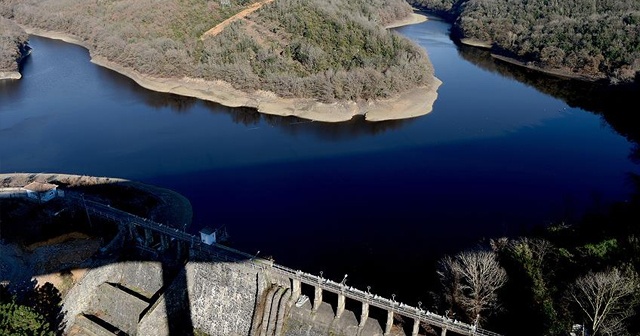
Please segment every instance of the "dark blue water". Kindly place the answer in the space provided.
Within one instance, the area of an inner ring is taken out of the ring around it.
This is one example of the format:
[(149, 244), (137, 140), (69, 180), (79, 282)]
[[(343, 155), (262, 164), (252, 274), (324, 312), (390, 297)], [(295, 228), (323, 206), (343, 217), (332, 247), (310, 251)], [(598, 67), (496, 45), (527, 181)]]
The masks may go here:
[(448, 39), (448, 24), (434, 20), (396, 30), (427, 49), (438, 78), (444, 81), (431, 114), (398, 122), (368, 123), (360, 119), (336, 125), (263, 115), (249, 109), (231, 109), (213, 103), (147, 91), (126, 78), (90, 63), (87, 50), (58, 41), (32, 37), (33, 54), (23, 66), (23, 80), (0, 83), (0, 172), (53, 172), (129, 178), (173, 189), (190, 198), (194, 208), (193, 233), (204, 225), (227, 226), (234, 246), (251, 253), (274, 257), (281, 264), (341, 280), (346, 272), (350, 283), (386, 295), (397, 293), (400, 300), (412, 304), (426, 296), (428, 277), (434, 274), (432, 262), (443, 254), (473, 246), (484, 238), (519, 234), (524, 228), (577, 218), (583, 211), (626, 198), (631, 190), (626, 175), (639, 169), (628, 158), (633, 145), (610, 128), (600, 116), (580, 108), (572, 108), (561, 99), (492, 69), (476, 65)]

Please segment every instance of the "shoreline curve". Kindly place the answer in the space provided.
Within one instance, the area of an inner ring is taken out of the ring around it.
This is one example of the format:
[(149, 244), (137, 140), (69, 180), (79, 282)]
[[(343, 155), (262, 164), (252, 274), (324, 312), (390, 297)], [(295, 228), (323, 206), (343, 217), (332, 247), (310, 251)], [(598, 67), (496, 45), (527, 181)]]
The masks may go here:
[(586, 82), (594, 82), (605, 79), (605, 77), (591, 76), (575, 73), (560, 69), (546, 68), (527, 63), (511, 57), (498, 54), (491, 52), (493, 43), (470, 38), (462, 38), (458, 40), (464, 45), (488, 50), (492, 58), (513, 65), (545, 74), (561, 78), (568, 79), (578, 80)]
[[(185, 77), (181, 78), (161, 78), (145, 75), (99, 56), (93, 55), (92, 48), (80, 39), (73, 35), (31, 27), (19, 24), (29, 34), (52, 39), (56, 39), (81, 46), (88, 50), (90, 55), (90, 61), (95, 64), (119, 73), (131, 79), (144, 88), (154, 91), (192, 97), (221, 104), (228, 107), (245, 107), (254, 108), (261, 113), (285, 117), (292, 116), (313, 121), (326, 122), (341, 122), (351, 120), (354, 116), (361, 115), (368, 121), (380, 121), (406, 119), (425, 115), (432, 111), (434, 103), (438, 96), (437, 91), (442, 82), (434, 75), (430, 85), (415, 88), (391, 98), (372, 101), (355, 102), (351, 101), (340, 101), (332, 103), (323, 103), (316, 100), (305, 98), (285, 98), (279, 97), (273, 92), (258, 90), (254, 92), (246, 92), (235, 89), (231, 84), (221, 80), (210, 81), (198, 78)], [(408, 24), (424, 22), (417, 14), (413, 14), (410, 21), (403, 23)]]

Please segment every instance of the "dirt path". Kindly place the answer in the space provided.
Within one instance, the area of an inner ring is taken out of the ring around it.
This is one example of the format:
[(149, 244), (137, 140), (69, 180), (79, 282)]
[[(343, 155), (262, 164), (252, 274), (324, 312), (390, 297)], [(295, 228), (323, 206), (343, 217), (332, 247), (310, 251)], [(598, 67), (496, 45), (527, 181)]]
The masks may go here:
[(259, 9), (263, 6), (274, 1), (275, 0), (265, 0), (252, 4), (243, 10), (232, 16), (209, 30), (202, 35), (201, 40), (203, 40), (207, 37), (212, 37), (217, 35), (225, 29), (229, 25), (237, 20), (241, 19), (245, 17)]

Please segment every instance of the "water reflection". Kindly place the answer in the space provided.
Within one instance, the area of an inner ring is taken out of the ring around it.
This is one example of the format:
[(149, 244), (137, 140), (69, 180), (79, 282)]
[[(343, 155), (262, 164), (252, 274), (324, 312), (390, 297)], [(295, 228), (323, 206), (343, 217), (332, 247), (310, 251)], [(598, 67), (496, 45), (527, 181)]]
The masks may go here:
[(640, 122), (635, 116), (637, 108), (637, 98), (640, 94), (640, 86), (636, 84), (613, 86), (600, 83), (594, 83), (556, 77), (525, 68), (512, 65), (492, 57), (489, 51), (464, 45), (458, 45), (458, 51), (460, 56), (467, 61), (484, 69), (518, 81), (528, 85), (539, 91), (564, 101), (571, 107), (576, 107), (599, 115), (618, 133), (636, 144), (635, 156), (639, 155), (637, 145), (640, 141)]
[(291, 116), (286, 117), (261, 113), (254, 108), (242, 107), (228, 107), (215, 102), (206, 101), (195, 98), (153, 91), (143, 88), (131, 79), (116, 72), (101, 67), (97, 74), (102, 80), (114, 83), (118, 86), (132, 92), (141, 99), (148, 106), (156, 109), (167, 108), (178, 114), (187, 114), (200, 102), (212, 114), (229, 115), (233, 123), (248, 126), (255, 126), (263, 123), (267, 125), (280, 128), (288, 134), (294, 135), (300, 133), (316, 135), (320, 139), (333, 141), (380, 134), (390, 130), (396, 130), (415, 121), (416, 118), (375, 122), (367, 122), (363, 116), (355, 116), (351, 121), (336, 123), (318, 122)]
[[(9, 97), (9, 100), (15, 101), (16, 100), (21, 100), (24, 94), (24, 89), (22, 85), (20, 85), (20, 80), (0, 80), (0, 97)], [(23, 73), (24, 68), (29, 66), (31, 62), (31, 57), (25, 57), (19, 64), (19, 69), (20, 73)], [(0, 112), (4, 111), (1, 104), (0, 106)], [(3, 98), (2, 102), (5, 103), (6, 98)]]
[(0, 80), (0, 96), (3, 97), (2, 101), (2, 105), (0, 105), (0, 113), (4, 110), (2, 107), (5, 103), (9, 103), (10, 100), (17, 99), (22, 99), (23, 91), (22, 86), (18, 84), (15, 80)]

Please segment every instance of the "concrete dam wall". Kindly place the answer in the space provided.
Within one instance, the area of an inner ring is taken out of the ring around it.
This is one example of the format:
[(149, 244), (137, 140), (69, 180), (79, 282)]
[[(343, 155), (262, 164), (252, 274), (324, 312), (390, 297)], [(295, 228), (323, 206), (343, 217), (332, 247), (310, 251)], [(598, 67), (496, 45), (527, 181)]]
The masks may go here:
[(364, 328), (360, 328), (354, 313), (347, 311), (337, 320), (332, 305), (322, 302), (315, 310), (309, 301), (297, 308), (292, 296), (291, 281), (254, 266), (251, 262), (232, 262), (208, 261), (199, 258), (198, 262), (188, 262), (181, 267), (165, 267), (159, 262), (135, 261), (112, 264), (89, 270), (80, 283), (69, 292), (64, 301), (68, 335), (111, 335), (119, 333), (129, 335), (209, 335), (213, 336), (278, 335), (294, 336), (303, 335), (313, 336), (328, 335), (383, 335), (382, 330), (376, 320), (370, 319)]
[[(63, 300), (66, 317), (67, 335), (143, 335), (280, 336), (369, 335), (373, 336), (418, 335), (445, 335), (449, 332), (459, 335), (501, 336), (489, 331), (389, 299), (347, 286), (344, 281), (338, 283), (322, 277), (294, 270), (218, 244), (209, 245), (198, 241), (195, 237), (155, 224), (145, 222), (129, 227), (134, 238), (140, 229), (146, 233), (134, 239), (139, 242), (151, 242), (155, 248), (137, 244), (128, 262), (109, 261), (106, 265), (91, 269)], [(302, 293), (304, 288), (313, 293), (308, 297)], [(376, 317), (369, 312), (375, 308), (380, 314)], [(157, 251), (172, 252), (163, 255)], [(347, 302), (351, 304), (351, 310), (347, 309)]]

